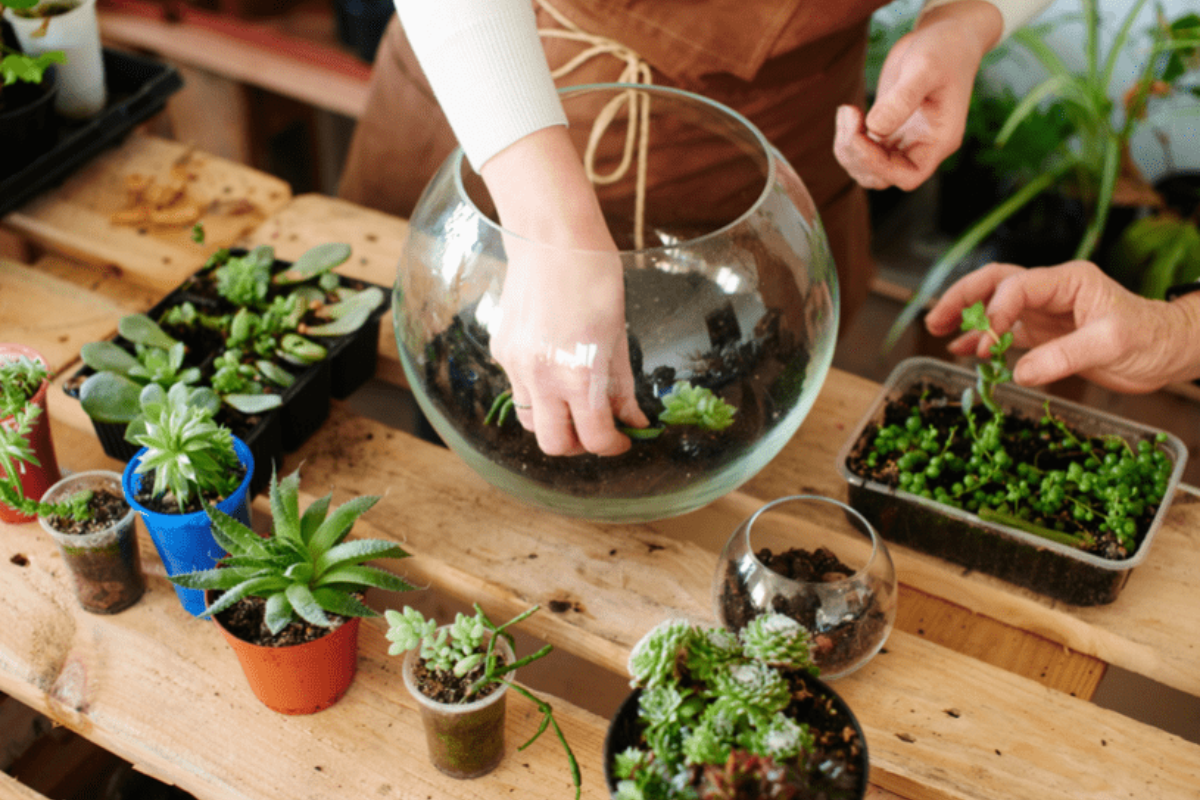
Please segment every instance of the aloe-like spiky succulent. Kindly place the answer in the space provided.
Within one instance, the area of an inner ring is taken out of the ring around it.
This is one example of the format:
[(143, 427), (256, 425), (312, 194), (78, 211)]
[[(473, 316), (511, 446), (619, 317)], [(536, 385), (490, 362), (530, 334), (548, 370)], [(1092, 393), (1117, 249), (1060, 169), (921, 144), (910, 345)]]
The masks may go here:
[(218, 614), (249, 595), (266, 599), (265, 625), (275, 635), (297, 618), (320, 627), (331, 627), (330, 613), (350, 617), (370, 617), (379, 615), (354, 596), (370, 587), (393, 591), (406, 591), (414, 588), (398, 576), (363, 563), (377, 558), (405, 558), (408, 554), (393, 542), (369, 539), (346, 540), (356, 520), (379, 500), (379, 496), (363, 496), (352, 499), (330, 511), (331, 493), (315, 501), (301, 514), (299, 507), (300, 474), (298, 469), (281, 480), (273, 473), (269, 493), (274, 524), (270, 536), (262, 537), (237, 520), (210, 506), (207, 510), (216, 542), (230, 554), (214, 569), (176, 575), (170, 579), (184, 588), (221, 590), (222, 594), (205, 610), (204, 615)]
[(140, 429), (130, 432), (129, 437), (144, 449), (136, 474), (154, 473), (153, 495), (171, 494), (182, 512), (194, 497), (202, 497), (211, 492), (223, 497), (229, 496), (239, 485), (241, 473), (231, 431), (213, 420), (221, 401), (211, 389), (175, 384), (166, 392), (157, 384), (151, 383), (142, 390)]

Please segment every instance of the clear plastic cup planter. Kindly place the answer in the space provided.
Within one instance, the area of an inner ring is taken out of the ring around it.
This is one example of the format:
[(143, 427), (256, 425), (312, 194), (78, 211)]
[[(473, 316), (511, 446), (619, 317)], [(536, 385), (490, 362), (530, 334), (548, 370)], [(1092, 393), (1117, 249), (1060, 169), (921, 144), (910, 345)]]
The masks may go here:
[(715, 616), (730, 631), (737, 632), (761, 613), (776, 612), (795, 619), (811, 634), (811, 656), (825, 681), (842, 677), (859, 669), (881, 650), (894, 624), (898, 597), (897, 579), (889, 551), (870, 523), (855, 510), (835, 499), (810, 494), (779, 498), (761, 507), (732, 533), (719, 560), (712, 590)]
[[(122, 516), (104, 527), (79, 533), (61, 531), (54, 523), (54, 518), (39, 517), (40, 524), (57, 544), (72, 577), (77, 600), (84, 610), (96, 614), (115, 614), (128, 608), (139, 600), (145, 589), (145, 579), (140, 560), (134, 509), (127, 505)], [(69, 475), (50, 487), (43, 497), (43, 502), (59, 503), (80, 492), (106, 490), (118, 497), (122, 496), (121, 474), (105, 470), (94, 470)]]
[[(501, 684), (483, 698), (468, 703), (450, 704), (433, 700), (421, 692), (416, 671), (420, 649), (413, 649), (406, 654), (403, 664), (403, 679), (406, 687), (418, 704), (425, 733), (429, 759), (438, 770), (455, 779), (476, 778), (491, 772), (500, 764), (504, 755), (506, 704), (508, 687)], [(507, 640), (500, 638), (496, 650), (503, 655), (506, 663), (514, 663), (514, 654)], [(506, 675), (505, 680), (516, 680), (514, 672)]]
[[(1187, 461), (1187, 448), (1179, 438), (1169, 433), (1159, 446), (1174, 463), (1163, 500), (1143, 534), (1135, 552), (1125, 559), (1107, 558), (1009, 526), (981, 519), (976, 515), (856, 474), (851, 462), (869, 434), (882, 422), (889, 402), (926, 387), (938, 388), (954, 399), (976, 384), (976, 371), (931, 358), (911, 358), (899, 363), (837, 455), (837, 468), (848, 483), (849, 503), (873, 524), (885, 539), (996, 577), (1054, 599), (1082, 607), (1115, 602), (1135, 567), (1144, 562), (1178, 485)], [(1046, 412), (1047, 401), (1054, 416), (1081, 433), (1092, 436), (1118, 436), (1130, 443), (1156, 439), (1157, 429), (1012, 384), (997, 386), (996, 401), (1008, 413), (1039, 420)]]

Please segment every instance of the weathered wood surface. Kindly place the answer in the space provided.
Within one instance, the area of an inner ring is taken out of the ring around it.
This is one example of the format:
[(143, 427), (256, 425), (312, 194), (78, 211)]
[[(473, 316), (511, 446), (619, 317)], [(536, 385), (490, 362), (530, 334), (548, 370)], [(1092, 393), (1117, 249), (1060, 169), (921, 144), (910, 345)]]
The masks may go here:
[[(3, 225), (47, 248), (89, 263), (117, 269), (130, 280), (166, 293), (203, 264), (210, 253), (219, 246), (228, 245), (252, 230), (289, 200), (292, 192), (284, 181), (241, 165), (194, 151), (186, 145), (134, 133), (118, 146), (100, 154), (59, 186), (4, 216)], [(192, 204), (199, 207), (207, 241), (201, 245), (191, 240), (191, 223), (117, 224), (113, 215), (150, 204), (130, 202), (129, 184), (140, 176), (160, 187), (182, 185), (184, 193), (164, 208), (179, 211)]]
[[(563, 797), (568, 788), (561, 752), (548, 740), (509, 760), (492, 776), (465, 784), (444, 778), (425, 763), (415, 708), (403, 689), (378, 621), (364, 625), (359, 674), (348, 695), (333, 708), (311, 717), (287, 718), (268, 711), (251, 696), (234, 657), (212, 625), (183, 613), (143, 532), (141, 542), (151, 586), (144, 600), (113, 618), (85, 614), (72, 602), (70, 584), (53, 545), (35, 524), (0, 529), (0, 573), (9, 623), (0, 630), (0, 680), (9, 693), (155, 775), (207, 799), (291, 797)], [(354, 535), (390, 537), (403, 543), (413, 557), (384, 564), (408, 577), (483, 603), (498, 616), (536, 602), (566, 601), (570, 610), (531, 617), (530, 632), (620, 672), (633, 642), (655, 621), (676, 615), (711, 621), (708, 592), (717, 557), (709, 548), (640, 526), (598, 525), (534, 511), (490, 488), (451, 453), (346, 412), (340, 403), (331, 422), (289, 460), (304, 463), (304, 503), (332, 488), (336, 503), (353, 494), (380, 492), (386, 496), (360, 522)], [(873, 783), (912, 800), (972, 798), (1192, 798), (1200, 779), (1200, 746), (903, 632), (895, 632), (881, 656), (837, 685), (864, 725), (871, 753)], [(587, 797), (602, 797), (600, 750), (606, 721), (560, 701), (555, 705), (583, 767)], [(106, 462), (87, 433), (64, 426), (57, 444), (69, 467)], [(515, 703), (509, 725), (510, 742), (519, 742), (537, 724), (531, 704)], [(255, 742), (256, 760), (248, 762), (233, 729)]]
[(0, 772), (0, 800), (49, 800), (44, 795), (30, 788), (4, 772)]
[[(288, 460), (303, 464), (305, 491), (317, 495), (332, 487), (337, 495), (383, 494), (359, 535), (395, 536), (414, 555), (399, 566), (413, 581), (431, 584), (463, 599), (485, 599), (503, 615), (535, 603), (566, 610), (530, 619), (533, 634), (620, 673), (630, 648), (653, 623), (674, 616), (712, 622), (710, 590), (718, 556), (709, 546), (657, 531), (654, 525), (604, 525), (536, 511), (492, 489), (453, 454), (371, 421), (352, 416), (339, 407), (323, 429)], [(1200, 779), (1200, 747), (1025, 678), (896, 630), (880, 655), (860, 671), (836, 683), (865, 727), (872, 758), (873, 782), (909, 798), (1146, 797), (1192, 797)], [(1149, 771), (1131, 770), (1130, 764), (1147, 764)]]

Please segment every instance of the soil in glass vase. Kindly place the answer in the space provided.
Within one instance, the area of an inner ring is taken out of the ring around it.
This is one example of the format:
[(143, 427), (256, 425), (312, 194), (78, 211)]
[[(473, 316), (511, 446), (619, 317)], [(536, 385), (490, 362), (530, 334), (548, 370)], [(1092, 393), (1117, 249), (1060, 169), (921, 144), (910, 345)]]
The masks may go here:
[(871, 525), (856, 511), (837, 500), (818, 496), (799, 495), (781, 498), (763, 506), (736, 529), (723, 550), (712, 587), (716, 617), (729, 631), (738, 632), (761, 613), (776, 612), (797, 620), (810, 634), (812, 659), (826, 681), (845, 676), (867, 663), (882, 647), (894, 623), (898, 593), (895, 572), (887, 547)]
[[(730, 426), (715, 431), (692, 425), (666, 425), (659, 436), (634, 439), (631, 449), (620, 456), (547, 456), (512, 414), (488, 415), (511, 385), (490, 352), (509, 258), (516, 253), (600, 270), (610, 253), (562, 251), (518, 237), (499, 226), (483, 184), (456, 151), (434, 178), (414, 212), (394, 295), (395, 332), (405, 372), (423, 411), (442, 440), (493, 485), (530, 504), (562, 514), (618, 522), (663, 518), (695, 510), (750, 479), (786, 444), (809, 411), (831, 363), (838, 322), (838, 293), (835, 270), (815, 205), (799, 177), (748, 121), (729, 109), (692, 94), (664, 88), (597, 85), (563, 90), (563, 101), (578, 148), (589, 159), (596, 174), (612, 179), (596, 188), (623, 267), (626, 329), (636, 396), (652, 427), (657, 427), (666, 395), (682, 382), (707, 391), (736, 409)], [(625, 150), (630, 118), (648, 114), (647, 148), (640, 153)], [(711, 169), (687, 169), (679, 151), (704, 152)], [(594, 343), (579, 342), (570, 352), (587, 353)], [(613, 116), (607, 127), (594, 124), (608, 112)], [(625, 157), (639, 168), (621, 169)]]

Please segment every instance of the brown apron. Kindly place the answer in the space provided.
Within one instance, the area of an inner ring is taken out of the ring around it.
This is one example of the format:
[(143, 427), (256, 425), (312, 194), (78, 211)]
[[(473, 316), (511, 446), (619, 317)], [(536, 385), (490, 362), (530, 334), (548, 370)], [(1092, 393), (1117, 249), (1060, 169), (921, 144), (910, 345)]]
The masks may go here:
[[(733, 108), (751, 120), (798, 171), (817, 203), (838, 269), (844, 327), (865, 300), (874, 269), (869, 250), (869, 225), (865, 192), (852, 181), (833, 156), (834, 118), (838, 105), (864, 103), (863, 72), (870, 14), (886, 0), (597, 0), (549, 0), (557, 10), (583, 30), (622, 42), (652, 66), (654, 83), (690, 90)], [(456, 142), (396, 18), (391, 19), (374, 64), (367, 107), (356, 128), (338, 192), (345, 198), (402, 217), (410, 216), (422, 190)], [(616, 81), (624, 65), (613, 58), (591, 59), (557, 82), (560, 86)], [(584, 48), (581, 43), (554, 38), (542, 38), (550, 66), (559, 67)], [(554, 18), (539, 6), (537, 12), (539, 29), (560, 28)]]

